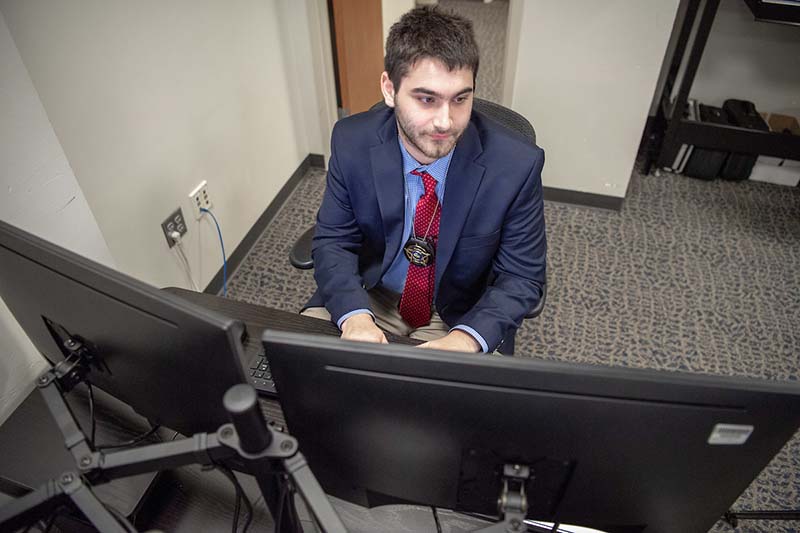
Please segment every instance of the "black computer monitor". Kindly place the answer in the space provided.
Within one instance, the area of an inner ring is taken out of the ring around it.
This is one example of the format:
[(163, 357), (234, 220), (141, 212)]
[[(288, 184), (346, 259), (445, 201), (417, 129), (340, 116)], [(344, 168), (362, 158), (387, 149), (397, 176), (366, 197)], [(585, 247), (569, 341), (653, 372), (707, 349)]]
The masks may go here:
[(367, 506), (402, 501), (496, 515), (503, 468), (507, 464), (529, 466), (534, 477), (525, 483), (529, 518), (588, 526), (606, 531), (705, 532), (720, 518), (800, 426), (800, 384), (692, 374), (551, 362), (540, 360), (447, 353), (395, 345), (379, 345), (267, 331), (263, 338), (289, 429), (323, 487), (332, 495)]
[(187, 435), (198, 432), (215, 432), (221, 424), (229, 422), (221, 399), (230, 386), (246, 382), (240, 361), (243, 324), (187, 302), (0, 221), (0, 295), (36, 348), (53, 365), (66, 358), (61, 343), (66, 334), (82, 339), (100, 360), (87, 376), (88, 381), (128, 404), (141, 415)]

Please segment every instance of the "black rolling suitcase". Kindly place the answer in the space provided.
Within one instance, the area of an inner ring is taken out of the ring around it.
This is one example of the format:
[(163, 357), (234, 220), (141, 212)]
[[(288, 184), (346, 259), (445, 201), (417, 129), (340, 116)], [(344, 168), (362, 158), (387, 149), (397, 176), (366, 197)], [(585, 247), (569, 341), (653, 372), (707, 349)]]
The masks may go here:
[[(723, 108), (732, 124), (740, 127), (763, 131), (769, 131), (769, 127), (757, 111), (754, 104), (748, 101), (733, 99), (728, 99), (723, 104)], [(745, 180), (749, 178), (758, 156), (751, 154), (731, 153), (721, 171), (719, 176), (728, 180)]]
[[(708, 180), (716, 178), (720, 174), (729, 152), (695, 147), (684, 169), (684, 174), (691, 177)], [(727, 117), (721, 108), (701, 104), (698, 106), (700, 122), (705, 122), (719, 124), (729, 124)]]

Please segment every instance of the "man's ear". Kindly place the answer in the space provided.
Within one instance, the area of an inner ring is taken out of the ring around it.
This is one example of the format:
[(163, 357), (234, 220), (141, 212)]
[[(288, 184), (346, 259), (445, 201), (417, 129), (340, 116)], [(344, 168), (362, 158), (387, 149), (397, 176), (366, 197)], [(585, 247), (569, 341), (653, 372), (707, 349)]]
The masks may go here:
[(395, 92), (393, 84), (389, 77), (387, 72), (384, 71), (381, 75), (380, 86), (381, 84), (381, 91), (383, 95), (385, 104), (391, 108), (395, 108)]

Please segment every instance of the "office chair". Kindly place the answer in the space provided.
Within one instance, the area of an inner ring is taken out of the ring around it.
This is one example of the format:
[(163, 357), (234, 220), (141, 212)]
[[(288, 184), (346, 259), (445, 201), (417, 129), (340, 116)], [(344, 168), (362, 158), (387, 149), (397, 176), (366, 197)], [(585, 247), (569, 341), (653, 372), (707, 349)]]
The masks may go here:
[[(499, 104), (478, 98), (473, 99), (473, 109), (523, 136), (533, 144), (537, 141), (534, 128), (526, 118), (514, 111)], [(315, 227), (312, 225), (298, 238), (290, 252), (290, 262), (296, 268), (305, 270), (313, 268), (313, 260), (311, 255), (312, 243)], [(513, 355), (515, 331), (503, 340), (497, 351), (504, 355)], [(542, 288), (542, 297), (534, 308), (526, 315), (526, 319), (534, 318), (540, 315), (544, 307), (547, 293), (546, 282)], [(371, 107), (370, 110), (379, 109), (385, 107), (385, 103), (381, 101)]]

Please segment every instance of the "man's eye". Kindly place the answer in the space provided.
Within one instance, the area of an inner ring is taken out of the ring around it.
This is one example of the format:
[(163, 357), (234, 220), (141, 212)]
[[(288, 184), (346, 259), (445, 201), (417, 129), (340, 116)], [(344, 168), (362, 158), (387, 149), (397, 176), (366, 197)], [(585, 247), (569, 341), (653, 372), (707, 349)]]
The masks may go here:
[(455, 103), (460, 104), (466, 102), (468, 98), (467, 96), (459, 96), (454, 99)]
[(434, 102), (434, 98), (426, 96), (421, 96), (423, 97), (419, 97), (419, 101), (424, 104), (429, 104)]

